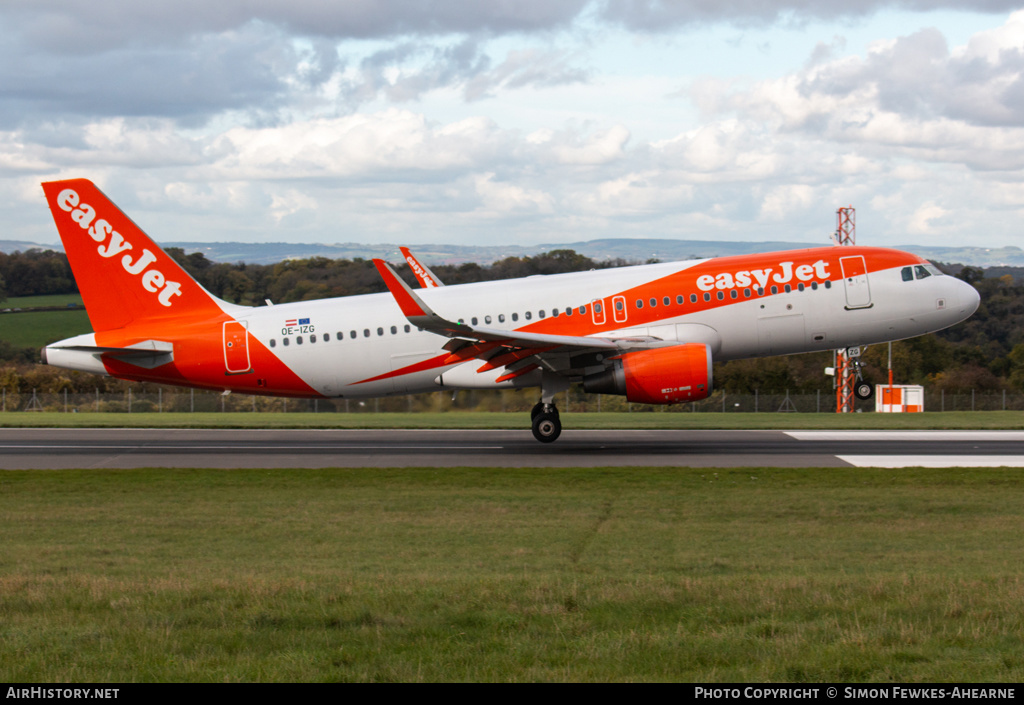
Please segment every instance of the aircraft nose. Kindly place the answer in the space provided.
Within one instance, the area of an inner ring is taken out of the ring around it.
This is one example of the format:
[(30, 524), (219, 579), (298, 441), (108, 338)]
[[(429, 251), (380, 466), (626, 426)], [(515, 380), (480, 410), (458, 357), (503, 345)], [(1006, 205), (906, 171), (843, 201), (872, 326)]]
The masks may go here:
[(956, 280), (958, 285), (958, 296), (960, 313), (966, 318), (972, 315), (978, 308), (980, 304), (980, 294), (973, 286), (966, 282)]

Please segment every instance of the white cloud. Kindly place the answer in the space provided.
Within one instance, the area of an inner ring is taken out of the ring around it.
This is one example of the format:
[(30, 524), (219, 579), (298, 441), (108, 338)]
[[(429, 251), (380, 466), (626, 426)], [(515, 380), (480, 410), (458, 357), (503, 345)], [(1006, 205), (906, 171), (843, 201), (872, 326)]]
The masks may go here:
[[(352, 2), (340, 6), (313, 1), (130, 3), (11, 0), (0, 8), (0, 191), (8, 197), (3, 220), (41, 231), (38, 181), (58, 175), (94, 177), (115, 200), (174, 239), (552, 242), (631, 236), (825, 241), (837, 206), (852, 203), (863, 210), (872, 238), (892, 244), (914, 237), (959, 244), (965, 230), (994, 240), (1015, 240), (1015, 219), (1024, 207), (1020, 173), (1024, 159), (1024, 12), (953, 47), (948, 28), (917, 24), (898, 36), (883, 32), (867, 51), (843, 39), (843, 24), (825, 24), (823, 18), (856, 16), (861, 24), (894, 5), (880, 1), (850, 9), (849, 3), (726, 3), (595, 0), (508, 2)], [(736, 28), (736, 44), (765, 43), (764, 56), (771, 54), (765, 22), (786, 26), (789, 38), (808, 25), (807, 53), (783, 70), (726, 72), (698, 50), (722, 35), (702, 31), (724, 21)], [(944, 0), (918, 0), (914, 8), (948, 7)]]
[(625, 127), (619, 125), (587, 136), (571, 135), (566, 135), (551, 147), (552, 153), (559, 163), (569, 165), (596, 165), (603, 164), (621, 159), (625, 156), (625, 147), (630, 138), (630, 133)]
[(481, 201), (481, 207), (478, 212), (490, 218), (500, 217), (504, 215), (523, 212), (534, 212), (549, 213), (553, 212), (553, 199), (548, 194), (536, 189), (528, 189), (513, 184), (496, 182), (494, 173), (488, 173), (474, 177), (475, 189)]
[(920, 234), (925, 235), (933, 233), (938, 221), (948, 216), (950, 212), (934, 203), (930, 202), (921, 205), (912, 215), (908, 224), (908, 232), (915, 234)]

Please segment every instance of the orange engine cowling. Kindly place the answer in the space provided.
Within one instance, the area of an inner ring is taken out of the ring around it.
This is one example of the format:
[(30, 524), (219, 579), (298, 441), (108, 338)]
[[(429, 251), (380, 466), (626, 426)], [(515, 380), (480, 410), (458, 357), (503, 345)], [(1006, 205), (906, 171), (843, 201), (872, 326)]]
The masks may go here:
[(627, 353), (614, 360), (612, 368), (583, 378), (584, 390), (590, 393), (599, 393), (625, 395), (630, 402), (654, 404), (668, 404), (694, 401), (706, 398), (712, 392), (712, 354), (709, 346), (701, 343), (690, 343), (670, 347)]

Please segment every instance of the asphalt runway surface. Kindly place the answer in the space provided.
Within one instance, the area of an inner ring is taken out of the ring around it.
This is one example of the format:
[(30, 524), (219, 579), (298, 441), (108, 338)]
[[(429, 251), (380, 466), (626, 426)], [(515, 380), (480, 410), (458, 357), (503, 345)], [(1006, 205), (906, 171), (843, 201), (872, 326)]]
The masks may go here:
[(465, 466), (502, 467), (620, 467), (653, 466), (688, 467), (912, 467), (989, 466), (1024, 467), (1024, 431), (744, 431), (730, 430), (598, 431), (566, 430), (553, 445), (536, 442), (529, 430), (364, 430), (138, 429), (0, 429), (0, 469), (127, 468), (152, 467), (203, 468), (442, 467)]

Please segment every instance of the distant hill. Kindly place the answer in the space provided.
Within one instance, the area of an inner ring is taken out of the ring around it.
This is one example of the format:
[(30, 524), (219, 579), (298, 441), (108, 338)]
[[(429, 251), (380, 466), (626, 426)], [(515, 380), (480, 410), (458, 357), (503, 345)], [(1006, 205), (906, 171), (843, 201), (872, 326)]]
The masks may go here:
[(32, 242), (11, 240), (0, 240), (0, 252), (6, 253), (21, 252), (25, 252), (34, 249), (49, 250), (47, 249), (58, 250), (63, 250), (63, 247), (54, 245), (46, 245)]
[[(559, 249), (570, 249), (596, 260), (615, 259), (642, 262), (652, 259), (667, 261), (733, 255), (822, 246), (829, 243), (760, 242), (654, 239), (602, 239), (591, 241), (530, 246), (507, 245), (493, 246), (466, 246), (433, 244), (412, 246), (413, 251), (428, 264), (459, 264), (467, 262), (487, 264), (509, 256), (528, 256)], [(397, 244), (374, 244), (342, 243), (336, 244), (167, 242), (161, 245), (183, 248), (186, 252), (201, 252), (211, 261), (228, 263), (273, 264), (284, 260), (317, 257), (353, 259), (358, 258), (369, 259), (378, 257), (394, 261), (402, 260)], [(917, 245), (896, 245), (895, 247), (918, 254), (929, 260), (982, 267), (1009, 266), (1024, 266), (1024, 250), (1014, 246), (995, 248), (971, 247), (937, 247)], [(24, 251), (35, 248), (61, 250), (61, 246), (0, 239), (0, 252)]]
[[(762, 242), (741, 242), (696, 240), (643, 239), (602, 239), (590, 241), (529, 246), (508, 245), (496, 246), (467, 246), (432, 244), (410, 246), (414, 253), (428, 264), (458, 264), (468, 262), (487, 264), (509, 256), (528, 256), (559, 249), (570, 249), (596, 260), (615, 259), (643, 262), (652, 259), (666, 261), (745, 254), (823, 246), (830, 243)], [(210, 260), (220, 262), (245, 262), (255, 264), (271, 264), (287, 259), (319, 256), (333, 258), (382, 258), (394, 261), (402, 260), (397, 244), (370, 244), (344, 243), (332, 245), (275, 243), (256, 244), (175, 242), (167, 245), (181, 247), (187, 252), (201, 251)], [(929, 260), (982, 267), (1003, 266), (1024, 266), (1024, 250), (1014, 246), (995, 248), (969, 247), (939, 247), (916, 245), (896, 245), (900, 249), (918, 254)]]

